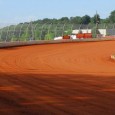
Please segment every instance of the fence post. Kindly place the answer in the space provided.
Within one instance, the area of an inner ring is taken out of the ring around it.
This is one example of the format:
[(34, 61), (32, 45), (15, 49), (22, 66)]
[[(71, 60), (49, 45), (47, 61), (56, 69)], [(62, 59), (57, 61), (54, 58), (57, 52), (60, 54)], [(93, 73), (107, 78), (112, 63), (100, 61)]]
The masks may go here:
[(34, 39), (36, 40), (36, 35), (35, 35), (37, 24), (38, 26), (38, 23), (36, 24), (35, 25), (33, 28)]
[(47, 36), (48, 34), (47, 40), (51, 39), (49, 38), (49, 34), (52, 23), (50, 25), (49, 23), (48, 29)]
[(12, 39), (11, 37), (11, 42), (13, 42), (13, 39), (15, 31), (16, 26), (14, 26), (13, 30)]
[[(24, 23), (22, 24), (20, 28), (20, 32), (19, 32), (19, 40), (21, 36), (22, 28), (23, 27)], [(20, 40), (19, 41), (20, 41)]]
[(66, 23), (64, 23), (62, 33), (62, 37), (64, 34), (64, 32)]
[(88, 23), (87, 26), (87, 32), (88, 34), (89, 25)]
[(9, 30), (10, 28), (10, 26), (8, 26), (8, 30), (7, 30), (5, 42), (7, 42)]
[(79, 29), (80, 32), (81, 30), (82, 24), (80, 24)]
[(34, 37), (34, 33), (33, 29), (34, 29), (32, 21), (30, 23), (31, 28), (30, 28), (32, 36), (31, 34), (31, 36), (32, 40), (36, 39)]
[(41, 29), (40, 40), (43, 38), (41, 38), (42, 36), (44, 26), (48, 23), (44, 23), (46, 24), (43, 24)]
[[(71, 32), (74, 32), (73, 31), (73, 27), (74, 25), (72, 23), (71, 28)], [(71, 33), (71, 34), (72, 34), (73, 33)]]
[(57, 28), (59, 24), (60, 23), (58, 23), (55, 28), (55, 37), (58, 37), (56, 36), (57, 34)]
[[(28, 31), (29, 29), (30, 23), (29, 23), (26, 29), (26, 35), (25, 37), (29, 37), (27, 35), (28, 35)], [(25, 42), (26, 41), (28, 40), (25, 38)]]
[(3, 29), (1, 29), (0, 39), (2, 42), (2, 37)]
[(112, 28), (113, 30), (115, 25), (113, 23), (113, 28)]

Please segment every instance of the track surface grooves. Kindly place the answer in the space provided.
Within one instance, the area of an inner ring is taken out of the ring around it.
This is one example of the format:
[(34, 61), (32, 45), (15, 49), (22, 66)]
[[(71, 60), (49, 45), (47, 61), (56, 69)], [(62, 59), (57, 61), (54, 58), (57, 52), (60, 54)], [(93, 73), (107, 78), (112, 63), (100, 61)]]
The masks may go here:
[(102, 42), (90, 42), (78, 43), (56, 44), (38, 45), (22, 47), (17, 47), (2, 49), (0, 49), (0, 115), (10, 115), (8, 114), (15, 115), (115, 115), (115, 62), (110, 59), (110, 55), (115, 53), (115, 41), (104, 41)]

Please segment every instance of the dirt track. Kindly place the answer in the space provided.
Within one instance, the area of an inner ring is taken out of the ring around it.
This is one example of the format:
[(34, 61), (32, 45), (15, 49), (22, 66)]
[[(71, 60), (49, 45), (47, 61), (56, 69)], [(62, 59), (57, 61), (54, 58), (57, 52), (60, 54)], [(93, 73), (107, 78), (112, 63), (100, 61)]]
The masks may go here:
[(96, 42), (76, 43), (56, 44), (38, 45), (22, 47), (17, 47), (2, 49), (0, 49), (0, 115), (39, 115), (84, 115), (115, 115), (115, 61), (110, 60), (110, 55), (115, 53), (115, 41), (105, 41), (101, 42)]

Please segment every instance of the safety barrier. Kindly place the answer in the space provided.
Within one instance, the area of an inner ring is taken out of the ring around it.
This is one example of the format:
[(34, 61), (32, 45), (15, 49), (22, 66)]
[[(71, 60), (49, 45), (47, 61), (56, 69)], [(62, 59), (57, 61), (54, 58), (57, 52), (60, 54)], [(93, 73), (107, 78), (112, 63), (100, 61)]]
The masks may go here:
[(73, 42), (71, 43), (78, 42), (94, 42), (109, 41), (113, 41), (114, 40), (115, 42), (115, 39), (110, 38), (106, 39), (108, 38), (96, 38), (94, 39), (90, 38), (86, 39), (88, 38), (84, 39), (70, 39), (56, 40), (42, 40), (34, 41), (36, 40), (31, 41), (27, 41), (13, 42), (2, 42), (4, 43), (0, 42), (0, 48), (12, 47), (23, 46), (33, 45), (48, 44), (52, 44), (65, 43), (69, 43)]

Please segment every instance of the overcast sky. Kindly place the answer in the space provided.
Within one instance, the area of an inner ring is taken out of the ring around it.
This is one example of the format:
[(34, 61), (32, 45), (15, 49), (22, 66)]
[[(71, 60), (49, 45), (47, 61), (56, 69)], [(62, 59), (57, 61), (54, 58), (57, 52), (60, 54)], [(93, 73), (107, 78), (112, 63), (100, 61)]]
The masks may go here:
[(47, 18), (59, 18), (63, 17), (82, 16), (86, 14), (90, 15), (88, 16), (93, 16), (96, 12), (97, 11), (101, 18), (105, 18), (109, 16), (111, 11), (115, 10), (115, 0), (0, 0), (0, 23), (14, 23), (28, 21), (40, 19)]

